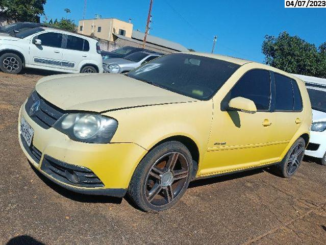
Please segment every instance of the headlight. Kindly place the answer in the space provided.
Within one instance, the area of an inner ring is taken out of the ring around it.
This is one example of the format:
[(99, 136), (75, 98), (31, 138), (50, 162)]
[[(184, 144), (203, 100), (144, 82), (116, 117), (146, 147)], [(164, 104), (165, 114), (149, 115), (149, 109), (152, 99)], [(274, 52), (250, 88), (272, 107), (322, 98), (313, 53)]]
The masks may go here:
[(326, 122), (316, 122), (312, 124), (311, 131), (322, 132), (326, 130)]
[(116, 64), (111, 64), (113, 65), (109, 65), (108, 68), (110, 73), (119, 73), (120, 71), (120, 66)]
[(73, 140), (89, 143), (109, 143), (114, 135), (118, 127), (118, 123), (115, 119), (107, 117), (98, 114), (76, 113), (71, 114), (66, 114), (63, 116), (55, 123), (54, 128), (62, 132), (68, 136)]

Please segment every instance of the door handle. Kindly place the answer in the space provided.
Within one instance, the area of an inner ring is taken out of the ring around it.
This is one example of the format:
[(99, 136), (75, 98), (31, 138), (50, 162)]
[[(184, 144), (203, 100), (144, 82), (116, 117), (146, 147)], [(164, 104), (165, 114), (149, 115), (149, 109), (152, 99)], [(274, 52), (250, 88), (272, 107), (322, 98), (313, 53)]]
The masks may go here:
[(60, 53), (60, 51), (53, 51), (56, 53)]
[(81, 57), (85, 58), (88, 56), (85, 55)]
[(267, 127), (272, 125), (272, 123), (267, 119), (265, 119), (262, 124), (264, 127)]
[(301, 122), (300, 118), (297, 118), (295, 121), (296, 124), (301, 124)]

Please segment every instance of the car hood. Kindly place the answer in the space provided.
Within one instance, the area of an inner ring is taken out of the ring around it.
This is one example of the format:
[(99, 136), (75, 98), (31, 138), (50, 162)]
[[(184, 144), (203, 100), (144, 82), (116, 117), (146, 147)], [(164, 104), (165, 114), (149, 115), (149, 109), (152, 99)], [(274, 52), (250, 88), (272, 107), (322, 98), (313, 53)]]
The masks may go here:
[(36, 85), (36, 91), (47, 101), (64, 110), (76, 110), (100, 112), (138, 107), (168, 104), (193, 102), (198, 100), (178, 94), (120, 74), (90, 74), (79, 75), (59, 75), (42, 78)]
[(120, 65), (125, 64), (129, 64), (136, 63), (136, 62), (128, 60), (121, 58), (111, 58), (113, 59), (108, 59), (103, 62), (103, 63), (108, 64), (118, 64)]
[(316, 110), (312, 110), (313, 114), (313, 122), (324, 121), (326, 121), (326, 113), (321, 111)]

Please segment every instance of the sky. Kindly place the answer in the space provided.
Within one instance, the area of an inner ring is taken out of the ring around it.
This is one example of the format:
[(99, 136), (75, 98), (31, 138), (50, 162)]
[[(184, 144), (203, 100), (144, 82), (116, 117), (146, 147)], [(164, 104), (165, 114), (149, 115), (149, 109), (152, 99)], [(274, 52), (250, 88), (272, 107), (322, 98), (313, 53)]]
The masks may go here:
[[(199, 52), (211, 52), (214, 36), (218, 36), (214, 53), (260, 62), (264, 62), (264, 56), (261, 52), (261, 48), (265, 35), (278, 36), (281, 32), (286, 31), (292, 36), (296, 35), (308, 42), (318, 46), (326, 41), (326, 31), (325, 27), (326, 17), (326, 9), (284, 9), (284, 0), (158, 0), (154, 0), (152, 14), (152, 21), (150, 35), (159, 37), (180, 43), (187, 48), (191, 48)], [(146, 23), (150, 0), (87, 0), (86, 19), (94, 18), (97, 13), (104, 18), (116, 18), (127, 22), (131, 18), (135, 30), (145, 31)], [(48, 19), (59, 19), (68, 17), (76, 22), (83, 18), (84, 0), (47, 0), (45, 7), (45, 14)], [(64, 12), (65, 7), (71, 10), (70, 15)]]

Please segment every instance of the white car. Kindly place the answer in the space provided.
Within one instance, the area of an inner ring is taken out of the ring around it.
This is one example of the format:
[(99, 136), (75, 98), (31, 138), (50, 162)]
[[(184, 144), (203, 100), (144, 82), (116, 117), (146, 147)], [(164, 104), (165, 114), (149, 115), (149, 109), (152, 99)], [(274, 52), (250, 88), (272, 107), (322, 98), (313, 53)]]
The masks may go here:
[(38, 27), (17, 33), (13, 33), (9, 36), (0, 36), (0, 68), (3, 72), (15, 74), (19, 73), (24, 67), (70, 73), (103, 73), (102, 58), (97, 40), (77, 34), (51, 28)]
[(322, 165), (326, 165), (326, 86), (311, 85), (307, 84), (308, 93), (309, 93), (313, 111), (313, 122), (311, 130), (311, 135), (310, 142), (305, 153), (305, 155), (319, 159)]

